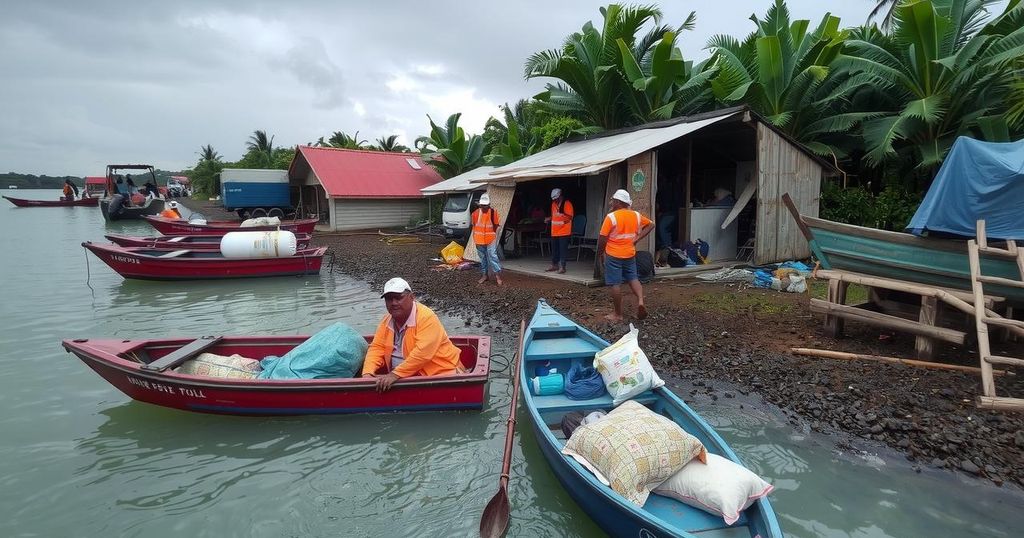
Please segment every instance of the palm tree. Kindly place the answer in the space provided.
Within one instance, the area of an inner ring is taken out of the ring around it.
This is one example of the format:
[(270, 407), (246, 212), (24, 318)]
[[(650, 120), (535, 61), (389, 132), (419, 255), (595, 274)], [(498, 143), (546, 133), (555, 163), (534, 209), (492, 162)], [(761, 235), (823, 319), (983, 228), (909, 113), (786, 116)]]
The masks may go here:
[(398, 135), (388, 135), (390, 136), (378, 138), (376, 141), (376, 148), (381, 151), (390, 152), (409, 152), (409, 148), (403, 145), (398, 143)]
[(480, 135), (473, 135), (467, 138), (464, 130), (457, 125), (462, 113), (455, 113), (450, 116), (443, 127), (434, 123), (431, 117), (427, 116), (431, 126), (430, 135), (418, 137), (414, 144), (424, 156), (426, 161), (443, 177), (447, 179), (463, 173), (479, 166), (482, 162), (484, 143)]
[[(621, 63), (620, 41), (629, 49), (640, 49), (642, 57), (654, 42), (673, 29), (659, 24), (663, 13), (655, 6), (623, 6), (612, 4), (600, 9), (604, 24), (599, 30), (589, 21), (580, 30), (567, 37), (561, 48), (538, 52), (530, 56), (525, 63), (524, 78), (549, 77), (559, 79), (557, 83), (547, 83), (545, 92), (536, 96), (554, 112), (576, 117), (588, 125), (603, 129), (622, 127), (631, 123), (630, 113), (620, 100), (622, 95), (633, 91), (625, 79), (621, 70), (615, 67)], [(647, 22), (653, 22), (656, 26), (638, 41), (636, 35)]]
[(877, 0), (875, 6), (869, 14), (867, 21), (868, 22), (884, 11), (884, 16), (882, 20), (881, 27), (884, 30), (888, 30), (891, 26), (895, 8), (903, 0)]
[(715, 35), (709, 42), (717, 72), (709, 81), (715, 98), (724, 105), (746, 104), (766, 118), (771, 123), (799, 140), (819, 154), (843, 156), (844, 152), (829, 138), (836, 133), (844, 133), (861, 121), (875, 117), (879, 113), (847, 111), (844, 99), (863, 85), (874, 81), (867, 74), (854, 77), (850, 74), (835, 76), (832, 65), (842, 52), (848, 33), (839, 29), (840, 19), (827, 13), (813, 31), (808, 32), (809, 20), (792, 21), (784, 0), (775, 0), (762, 21), (756, 16), (749, 17), (757, 27), (742, 43), (731, 36)]
[(350, 149), (365, 149), (367, 141), (358, 139), (359, 132), (357, 130), (354, 136), (350, 136), (346, 133), (341, 131), (335, 131), (327, 141), (327, 145), (331, 147)]
[(266, 132), (262, 130), (256, 130), (249, 138), (246, 145), (247, 149), (247, 155), (242, 159), (250, 158), (249, 160), (254, 162), (254, 166), (267, 167), (272, 163), (274, 146), (273, 145), (274, 136), (268, 136)]
[(873, 28), (856, 31), (847, 42), (846, 52), (836, 63), (851, 73), (863, 73), (877, 81), (873, 87), (864, 89), (869, 95), (879, 117), (866, 121), (862, 129), (866, 162), (875, 168), (887, 162), (900, 161), (912, 164), (927, 177), (940, 165), (957, 135), (970, 134), (988, 139), (1006, 138), (1010, 130), (1005, 115), (1010, 105), (1007, 96), (1013, 86), (1013, 63), (1024, 57), (1024, 4), (1019, 0), (1012, 0), (1000, 16), (985, 25), (986, 9), (994, 0), (918, 0), (899, 4), (895, 9), (891, 35)]
[(213, 149), (212, 145), (208, 144), (201, 147), (200, 154), (200, 161), (215, 161), (219, 162), (221, 159), (220, 155)]

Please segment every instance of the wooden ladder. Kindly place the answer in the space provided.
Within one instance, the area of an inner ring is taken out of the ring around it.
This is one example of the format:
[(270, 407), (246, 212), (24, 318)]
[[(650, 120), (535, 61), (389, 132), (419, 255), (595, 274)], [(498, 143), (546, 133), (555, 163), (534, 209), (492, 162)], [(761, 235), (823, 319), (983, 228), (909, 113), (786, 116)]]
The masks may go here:
[[(1024, 321), (1001, 316), (985, 308), (984, 297), (984, 284), (994, 284), (1009, 287), (1024, 288), (1024, 248), (1019, 248), (1014, 240), (1006, 241), (1006, 249), (988, 246), (984, 219), (976, 222), (977, 240), (968, 240), (968, 249), (972, 286), (974, 297), (975, 320), (983, 387), (983, 395), (977, 397), (976, 404), (979, 408), (1013, 411), (1024, 411), (1024, 398), (997, 396), (993, 376), (993, 364), (1020, 367), (1024, 367), (1024, 359), (994, 355), (990, 352), (989, 325), (1007, 329), (1016, 334), (1024, 334)], [(982, 254), (991, 257), (998, 257), (1015, 259), (1020, 275), (1020, 280), (982, 275), (981, 258)]]

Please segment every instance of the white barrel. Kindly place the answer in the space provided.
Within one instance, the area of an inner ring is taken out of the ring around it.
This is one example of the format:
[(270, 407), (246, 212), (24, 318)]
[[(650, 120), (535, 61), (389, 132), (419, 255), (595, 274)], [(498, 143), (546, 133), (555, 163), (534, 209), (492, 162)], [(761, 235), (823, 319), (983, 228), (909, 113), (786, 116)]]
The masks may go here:
[(294, 256), (297, 250), (297, 241), (294, 233), (287, 231), (242, 231), (225, 233), (220, 242), (220, 251), (225, 258), (273, 258)]

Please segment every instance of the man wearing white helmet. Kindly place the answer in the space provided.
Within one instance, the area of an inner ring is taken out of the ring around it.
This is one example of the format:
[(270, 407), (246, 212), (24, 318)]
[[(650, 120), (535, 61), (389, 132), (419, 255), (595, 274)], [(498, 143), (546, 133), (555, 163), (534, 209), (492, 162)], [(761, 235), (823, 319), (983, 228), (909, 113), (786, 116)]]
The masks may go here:
[(565, 273), (569, 239), (572, 232), (572, 223), (574, 216), (574, 209), (572, 203), (564, 198), (561, 188), (556, 188), (551, 191), (551, 216), (544, 220), (551, 223), (551, 236), (552, 264), (546, 271), (556, 271), (560, 273)]
[(635, 244), (647, 236), (653, 228), (653, 221), (630, 208), (631, 204), (630, 194), (625, 189), (619, 189), (612, 196), (611, 203), (613, 211), (606, 216), (601, 227), (597, 249), (604, 266), (605, 281), (611, 288), (614, 312), (604, 317), (610, 321), (621, 321), (623, 317), (621, 284), (626, 282), (638, 300), (638, 319), (646, 319), (647, 313), (644, 303), (642, 287), (638, 277)]
[(479, 200), (479, 206), (472, 214), (471, 219), (474, 242), (476, 245), (482, 276), (477, 283), (482, 284), (488, 280), (488, 271), (494, 274), (497, 285), (502, 286), (501, 269), (497, 252), (498, 243), (497, 238), (497, 231), (500, 219), (496, 211), (490, 206), (488, 193), (484, 193)]
[(397, 380), (412, 376), (450, 375), (465, 370), (460, 361), (460, 350), (452, 343), (439, 319), (431, 309), (416, 301), (410, 286), (406, 280), (397, 277), (389, 280), (384, 286), (382, 296), (388, 313), (383, 318), (368, 349), (363, 363), (362, 376), (376, 379), (377, 392), (388, 391)]
[(159, 215), (166, 218), (173, 219), (178, 219), (183, 218), (179, 210), (179, 204), (175, 201), (169, 201), (167, 206)]

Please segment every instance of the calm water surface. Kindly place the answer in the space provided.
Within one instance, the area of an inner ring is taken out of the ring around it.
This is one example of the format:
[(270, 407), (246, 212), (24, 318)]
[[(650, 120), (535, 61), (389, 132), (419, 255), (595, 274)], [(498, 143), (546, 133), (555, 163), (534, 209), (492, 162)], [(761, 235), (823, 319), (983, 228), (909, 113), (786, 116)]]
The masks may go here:
[[(168, 410), (131, 401), (58, 346), (60, 338), (313, 332), (339, 320), (370, 333), (384, 311), (377, 295), (362, 282), (340, 275), (227, 282), (159, 283), (125, 281), (93, 257), (87, 261), (80, 241), (99, 240), (109, 231), (153, 235), (147, 224), (134, 222), (105, 225), (96, 208), (14, 208), (0, 205), (0, 282), (3, 288), (0, 359), (0, 536), (473, 536), (482, 507), (496, 490), (510, 387), (503, 373), (491, 377), (488, 407), (480, 413), (270, 418), (221, 417)], [(774, 413), (721, 401), (695, 404), (748, 464), (777, 487), (772, 498), (786, 534), (798, 537), (1019, 536), (1024, 496), (935, 471), (916, 474), (900, 458), (844, 456), (827, 439), (797, 433)], [(510, 536), (601, 536), (600, 532), (561, 489), (549, 471), (521, 414), (510, 494), (514, 511)], [(2, 193), (27, 198), (57, 198), (58, 191), (15, 190)], [(512, 356), (510, 342), (496, 341), (495, 353)], [(460, 332), (461, 320), (444, 318), (452, 332)]]

